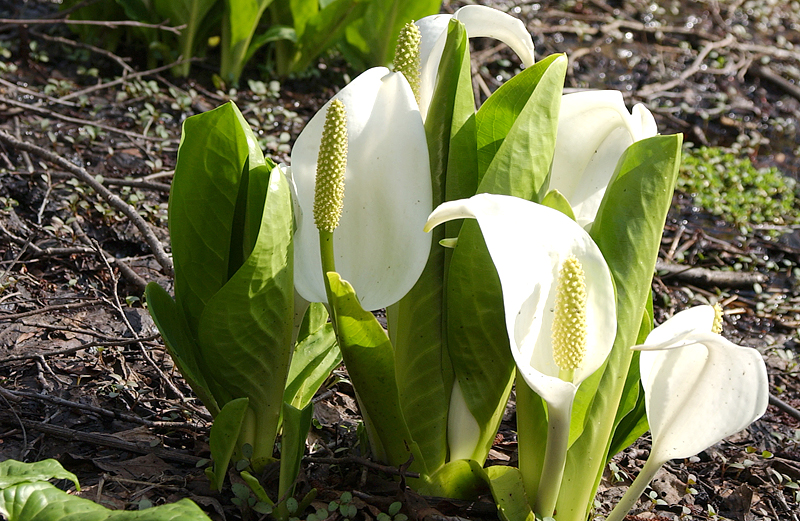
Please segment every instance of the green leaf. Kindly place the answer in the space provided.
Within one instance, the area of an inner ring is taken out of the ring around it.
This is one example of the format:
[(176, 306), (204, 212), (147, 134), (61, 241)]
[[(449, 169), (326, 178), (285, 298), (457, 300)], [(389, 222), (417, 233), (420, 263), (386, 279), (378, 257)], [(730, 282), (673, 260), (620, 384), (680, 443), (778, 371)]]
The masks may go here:
[(138, 511), (122, 511), (110, 510), (89, 500), (68, 494), (46, 482), (37, 482), (33, 483), (22, 483), (3, 490), (0, 494), (0, 513), (9, 521), (210, 521), (203, 511), (189, 499), (183, 499), (175, 503), (167, 504)]
[(486, 101), (477, 113), (478, 170), (480, 181), (478, 192), (511, 195), (535, 201), (541, 200), (553, 157), (562, 90), (568, 60), (562, 55), (551, 55), (518, 74), (495, 91)]
[[(146, 288), (145, 294), (149, 312), (161, 334), (167, 349), (173, 361), (181, 374), (212, 415), (216, 416), (219, 412), (219, 406), (197, 359), (199, 352), (198, 347), (189, 332), (182, 313), (170, 295), (157, 282), (150, 282)], [(220, 397), (224, 404), (229, 397)]]
[(500, 517), (504, 521), (535, 521), (535, 517), (529, 505), (522, 482), (522, 476), (517, 468), (505, 466), (494, 466), (486, 469), (491, 489)]
[(362, 415), (366, 418), (385, 453), (386, 462), (395, 467), (406, 463), (412, 453), (416, 453), (412, 469), (422, 467), (421, 473), (426, 473), (419, 451), (412, 439), (400, 406), (397, 388), (393, 347), (382, 327), (372, 313), (363, 310), (352, 286), (335, 272), (329, 272), (327, 276), (330, 287), (331, 305), (334, 310), (338, 340), (347, 369), (354, 386), (358, 391)]
[(213, 295), (217, 293), (228, 280), (228, 269), (233, 220), (245, 160), (249, 158), (250, 169), (265, 168), (266, 164), (249, 127), (234, 104), (228, 103), (218, 108), (187, 119), (184, 124), (169, 204), (169, 225), (175, 268), (175, 297), (186, 318), (192, 336), (196, 337), (200, 314)]
[(216, 417), (210, 430), (210, 449), (213, 462), (213, 470), (214, 478), (213, 485), (215, 490), (221, 491), (228, 465), (237, 446), (237, 442), (247, 410), (249, 402), (248, 398), (238, 398), (227, 403)]
[[(453, 381), (444, 333), (444, 282), (448, 253), (436, 243), (445, 236), (445, 227), (437, 227), (432, 232), (434, 244), (423, 272), (414, 286), (404, 298), (388, 309), (389, 327), (395, 351), (396, 372), (401, 406), (413, 439), (418, 443), (426, 468), (435, 469), (447, 462), (447, 426), (448, 410)], [(445, 201), (445, 178), (447, 174), (448, 154), (460, 77), (465, 74), (462, 64), (469, 61), (466, 30), (458, 20), (449, 22), (448, 34), (440, 65), (438, 79), (425, 125), (431, 168), (434, 207)], [(471, 83), (468, 67), (466, 79)]]
[(202, 356), (209, 367), (213, 367), (215, 380), (234, 397), (246, 397), (250, 399), (250, 409), (255, 416), (251, 431), (244, 431), (242, 442), (252, 443), (254, 449), (253, 466), (258, 469), (271, 459), (274, 441), (277, 432), (290, 357), (294, 311), (293, 304), (293, 229), (292, 202), (287, 181), (279, 169), (274, 169), (271, 175), (269, 189), (261, 220), (261, 228), (253, 251), (239, 270), (209, 301), (201, 316), (198, 337)]
[(619, 161), (616, 177), (607, 190), (590, 233), (606, 259), (616, 284), (618, 328), (615, 342), (589, 413), (583, 433), (570, 449), (561, 493), (557, 506), (560, 521), (584, 519), (593, 499), (613, 436), (613, 430), (632, 359), (631, 347), (636, 341), (642, 326), (642, 319), (651, 290), (651, 284), (665, 220), (671, 201), (680, 159), (681, 135), (655, 136), (630, 145)]
[(303, 409), (309, 404), (319, 388), (329, 376), (332, 370), (340, 364), (342, 359), (332, 324), (325, 324), (298, 342), (293, 355), (286, 384), (284, 399), (285, 404), (289, 404), (299, 409)]
[(220, 74), (224, 80), (233, 83), (237, 83), (246, 62), (245, 58), (264, 10), (268, 7), (272, 0), (225, 0), (226, 8), (223, 18)]
[(29, 482), (47, 481), (51, 479), (64, 479), (72, 481), (78, 491), (80, 491), (80, 486), (77, 477), (72, 473), (64, 469), (58, 461), (54, 459), (49, 459), (33, 463), (25, 463), (9, 459), (0, 463), (0, 490), (5, 489), (9, 487), (20, 483)]
[(441, 6), (441, 0), (371, 0), (363, 16), (348, 26), (346, 33), (347, 43), (359, 51), (362, 61), (369, 66), (385, 66), (390, 64), (393, 59), (399, 33), (405, 23), (438, 13)]

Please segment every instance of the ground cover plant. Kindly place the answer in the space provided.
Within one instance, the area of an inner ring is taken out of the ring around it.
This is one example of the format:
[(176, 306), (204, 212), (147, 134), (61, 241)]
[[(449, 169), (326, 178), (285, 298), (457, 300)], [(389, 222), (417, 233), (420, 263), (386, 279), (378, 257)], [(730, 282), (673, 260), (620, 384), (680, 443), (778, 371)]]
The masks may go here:
[[(717, 265), (729, 265), (733, 268), (737, 263), (742, 267), (762, 269), (765, 273), (772, 274), (773, 278), (766, 281), (759, 279), (760, 292), (752, 289), (733, 292), (724, 285), (716, 298), (713, 294), (705, 297), (701, 287), (676, 289), (670, 286), (670, 281), (675, 281), (677, 277), (683, 277), (689, 274), (692, 270), (688, 272), (667, 276), (660, 278), (667, 284), (657, 286), (658, 291), (657, 305), (656, 309), (657, 323), (663, 322), (665, 316), (673, 314), (680, 308), (689, 303), (702, 303), (710, 298), (712, 301), (719, 300), (725, 304), (728, 312), (726, 319), (728, 326), (736, 326), (732, 329), (726, 327), (726, 334), (738, 342), (754, 344), (769, 342), (775, 340), (753, 338), (754, 332), (763, 327), (769, 320), (780, 320), (781, 326), (791, 329), (791, 321), (796, 319), (792, 317), (793, 302), (791, 294), (776, 292), (775, 289), (780, 288), (783, 283), (783, 277), (793, 269), (795, 259), (790, 249), (791, 245), (791, 235), (784, 237), (783, 242), (776, 242), (761, 238), (755, 233), (750, 236), (744, 236), (742, 245), (738, 246), (735, 238), (738, 232), (733, 228), (733, 239), (726, 239), (735, 247), (722, 250), (716, 250), (714, 255), (709, 256), (708, 251), (714, 251), (714, 247), (722, 247), (719, 243), (708, 242), (715, 237), (712, 235), (708, 238), (702, 234), (702, 229), (691, 226), (692, 213), (688, 214), (689, 222), (684, 223), (681, 219), (685, 219), (687, 214), (681, 214), (675, 213), (667, 222), (667, 234), (661, 256), (666, 261), (672, 261), (681, 258), (695, 265), (702, 264), (707, 267), (713, 267)], [(792, 490), (792, 482), (791, 457), (785, 457), (791, 455), (792, 440), (791, 431), (786, 431), (785, 433), (777, 432), (775, 433), (784, 436), (781, 440), (781, 448), (790, 448), (789, 452), (779, 450), (775, 450), (774, 441), (769, 452), (766, 456), (762, 455), (757, 458), (753, 456), (748, 456), (746, 451), (740, 449), (737, 451), (735, 445), (730, 445), (723, 450), (726, 457), (740, 453), (741, 460), (744, 473), (740, 472), (736, 478), (732, 472), (736, 471), (737, 466), (727, 467), (726, 473), (728, 482), (735, 479), (744, 479), (753, 472), (766, 472), (765, 476), (774, 476), (772, 472), (765, 469), (772, 468), (777, 469), (782, 476), (778, 482), (779, 486), (770, 489), (762, 488), (758, 490), (768, 492), (760, 497), (770, 497), (774, 506), (780, 506), (779, 498), (788, 501), (787, 505), (791, 507), (792, 496), (787, 493)], [(136, 371), (128, 371), (128, 376), (125, 375), (127, 364), (140, 358), (143, 363), (147, 363), (147, 358), (143, 357), (145, 352), (137, 349), (122, 349), (118, 358), (108, 358), (114, 354), (109, 348), (101, 346), (101, 359), (109, 363), (104, 370), (119, 376), (123, 380), (111, 379), (114, 383), (102, 388), (99, 395), (104, 400), (112, 400), (104, 402), (113, 409), (117, 409), (118, 400), (132, 397), (141, 389), (147, 391), (148, 383), (142, 380), (136, 380)], [(238, 95), (243, 96), (244, 102), (240, 99), (236, 101), (242, 106), (246, 118), (258, 123), (255, 127), (257, 137), (263, 126), (272, 126), (274, 120), (278, 125), (285, 124), (284, 128), (290, 133), (295, 134), (302, 128), (301, 124), (294, 123), (290, 110), (284, 108), (273, 113), (264, 111), (266, 107), (269, 94), (260, 89), (261, 94), (251, 94), (246, 92)], [(80, 188), (81, 192), (76, 192), (85, 194), (91, 204), (81, 204), (85, 199), (80, 198), (74, 199), (74, 211), (79, 213), (86, 212), (93, 219), (102, 219), (95, 224), (95, 228), (90, 230), (92, 234), (109, 226), (112, 231), (116, 227), (116, 237), (125, 239), (125, 219), (120, 218), (119, 214), (100, 196), (98, 192), (94, 192), (94, 188), (85, 188), (73, 185), (67, 185), (70, 192), (75, 188)], [(684, 483), (691, 481), (696, 484), (699, 478), (701, 493), (715, 490), (715, 487), (724, 482), (716, 474), (710, 473), (704, 474), (699, 470), (712, 469), (713, 465), (704, 459), (702, 454), (700, 462), (692, 462), (687, 460), (676, 466), (677, 462), (674, 462), (668, 466), (668, 475), (680, 476), (680, 479), (685, 479)], [(358, 493), (347, 501), (341, 501), (355, 507), (357, 515), (368, 515), (375, 516), (382, 512), (388, 512), (388, 503), (382, 507), (376, 504), (362, 502), (366, 499), (372, 502), (378, 501), (382, 493), (368, 493), (364, 495), (363, 491), (369, 489), (358, 486), (357, 481), (350, 481), (351, 485), (344, 485), (351, 487)], [(661, 501), (673, 505), (680, 503), (682, 508), (687, 508), (693, 512), (691, 505), (699, 504), (704, 506), (711, 505), (711, 509), (706, 509), (705, 512), (715, 512), (719, 510), (729, 511), (725, 508), (731, 508), (729, 504), (723, 502), (721, 498), (711, 496), (707, 500), (702, 497), (690, 494), (689, 497), (698, 499), (696, 503), (689, 502), (687, 498), (677, 499), (670, 497), (668, 501)], [(143, 186), (128, 186), (128, 193), (132, 202), (140, 204), (143, 199), (150, 209), (142, 207), (143, 213), (150, 219), (160, 220), (159, 212), (163, 212), (166, 206), (162, 203), (161, 210), (153, 204), (152, 199), (147, 202), (149, 192), (143, 190)], [(771, 350), (775, 358), (771, 360), (770, 367), (779, 367), (772, 364), (785, 364), (780, 366), (791, 375), (791, 368), (793, 352), (792, 343), (783, 343), (778, 339), (776, 345), (782, 346)], [(147, 110), (147, 114), (140, 123), (136, 123), (138, 129), (143, 129), (141, 136), (145, 136), (145, 144), (149, 128), (161, 124), (165, 124), (165, 130), (175, 129), (174, 124), (171, 126), (167, 120), (151, 111), (145, 107), (141, 107)], [(89, 141), (97, 138), (88, 133), (82, 134), (77, 133), (72, 142), (77, 144), (78, 150), (83, 152), (102, 149), (101, 141)], [(162, 160), (162, 164), (166, 163), (168, 169), (170, 165), (169, 155), (175, 153), (169, 151), (170, 146), (174, 147), (176, 143), (166, 143), (167, 151), (150, 148), (148, 160), (152, 165), (152, 167), (146, 164), (142, 167), (140, 162), (138, 168), (160, 168), (153, 159), (156, 155)], [(166, 86), (163, 86), (161, 92), (163, 103), (150, 103), (162, 113), (169, 113), (175, 109), (170, 108), (173, 102), (177, 107), (181, 107), (174, 93), (168, 91)], [(55, 232), (65, 239), (69, 237), (78, 237), (76, 229), (81, 228), (63, 220), (61, 225), (56, 221), (51, 221), (49, 232)], [(348, 389), (347, 381), (341, 381), (333, 388), (333, 392), (319, 403), (324, 403), (328, 400), (343, 400), (341, 410), (345, 415), (348, 411), (345, 398), (351, 391), (346, 391), (342, 393), (341, 389)], [(622, 454), (622, 459), (618, 459), (614, 464), (618, 470), (622, 469), (622, 473), (617, 472), (619, 476), (624, 478), (624, 473), (627, 466), (637, 466), (641, 464), (637, 462), (638, 454), (634, 453)], [(35, 214), (32, 221), (25, 216), (29, 206), (25, 200), (21, 205), (14, 205), (15, 197), (9, 197), (7, 208), (10, 215), (22, 215), (27, 222), (36, 222)], [(63, 372), (62, 365), (57, 365), (54, 374), (61, 378), (75, 378), (87, 383), (91, 379), (98, 380), (97, 376), (84, 375)], [(85, 280), (79, 275), (74, 277), (75, 282), (70, 285), (70, 280), (73, 280), (72, 276), (66, 279), (66, 272), (60, 272), (65, 274), (64, 283), (64, 288), (74, 288), (70, 291), (78, 291), (87, 286)], [(775, 393), (782, 391), (789, 394), (783, 394), (782, 398), (791, 400), (792, 392), (792, 379), (779, 379), (782, 383), (774, 389)], [(152, 273), (160, 269), (155, 259), (150, 261), (151, 268), (145, 268), (144, 264), (138, 265), (134, 262), (134, 267), (142, 274)], [(480, 506), (468, 507), (464, 504), (451, 502), (449, 507), (440, 505), (439, 508), (451, 508), (462, 509), (471, 508), (472, 515), (479, 516)], [(115, 158), (110, 162), (102, 166), (103, 172), (111, 172), (114, 168), (118, 172), (131, 170), (120, 170), (119, 158)], [(651, 492), (657, 495), (674, 490), (679, 490), (676, 486), (667, 486), (660, 484), (657, 479), (652, 486), (660, 492)], [(83, 258), (91, 260), (90, 246), (85, 246), (83, 251), (79, 248), (74, 248), (72, 255), (78, 255), (78, 259)], [(49, 338), (40, 338), (32, 337), (28, 342), (37, 341), (62, 342), (71, 340), (62, 338), (58, 334)], [(331, 463), (315, 463), (307, 468), (308, 476), (313, 476), (314, 471), (321, 471)], [(504, 453), (503, 443), (495, 445), (495, 453), (494, 457), (490, 455), (490, 461), (497, 462)], [(133, 408), (146, 407), (153, 407), (154, 402), (145, 396), (144, 402), (140, 400), (133, 402)], [(409, 492), (406, 492), (402, 502), (406, 504), (406, 512), (413, 513), (413, 501)], [(136, 291), (127, 290), (131, 295), (130, 303), (134, 306), (128, 310), (128, 314), (136, 313), (140, 317), (145, 316), (140, 313), (130, 311), (136, 308)], [(141, 369), (144, 374), (150, 373), (155, 377), (154, 381), (161, 381), (159, 374), (154, 372), (156, 367), (148, 365)], [(324, 483), (336, 483), (338, 479), (340, 483), (347, 483), (345, 476), (335, 477), (328, 473)], [(279, 149), (282, 145), (282, 138), (275, 141), (267, 140), (276, 152), (276, 156), (281, 157)], [(42, 324), (31, 322), (23, 318), (17, 327), (22, 328), (28, 327), (35, 328)], [(171, 434), (166, 430), (166, 434), (161, 434), (167, 442), (177, 441), (181, 439), (181, 435)], [(115, 243), (113, 238), (107, 238), (102, 240), (106, 248), (120, 248), (119, 243)], [(53, 368), (53, 359), (46, 358), (42, 367), (46, 380), (47, 370)], [(22, 273), (21, 282), (17, 282), (15, 287), (19, 287), (20, 283), (24, 285), (28, 279), (24, 276), (33, 277), (43, 276), (35, 271), (33, 276), (28, 273)], [(166, 424), (150, 425), (150, 429), (173, 429), (177, 427)], [(255, 505), (255, 501), (249, 508), (250, 501), (245, 501), (241, 507), (230, 506), (230, 508), (241, 508), (243, 512)], [(203, 110), (207, 110), (225, 101), (219, 98), (211, 104), (207, 103)], [(100, 273), (109, 269), (98, 256), (98, 269)], [(38, 443), (54, 443), (53, 434), (49, 434), (46, 438), (41, 439)], [(175, 457), (175, 453), (165, 452), (158, 452), (154, 450), (153, 454), (157, 453), (165, 457)], [(501, 430), (501, 437), (505, 431), (506, 440), (513, 440), (512, 433), (507, 430)], [(214, 93), (192, 95), (187, 91), (188, 97), (194, 97), (196, 100)], [(691, 476), (684, 474), (686, 468), (691, 468), (694, 464), (693, 470), (698, 471)], [(56, 250), (51, 250), (50, 252), (38, 255), (59, 254), (70, 254)], [(318, 433), (334, 432), (332, 427), (324, 427)], [(112, 183), (116, 181), (110, 175), (106, 175), (103, 181)], [(50, 173), (55, 181), (57, 187), (60, 173)], [(96, 279), (95, 284), (100, 284), (100, 289), (105, 284), (109, 284), (111, 280), (104, 283), (101, 279)], [(24, 236), (26, 232), (11, 228), (9, 231), (17, 230), (16, 237)], [(338, 497), (335, 492), (326, 498), (326, 508), (328, 500), (332, 500)], [(752, 446), (758, 446), (761, 442), (765, 448), (769, 442), (754, 441)], [(104, 414), (99, 412), (84, 409), (89, 415)], [(35, 363), (27, 361), (33, 371), (31, 375), (35, 375)], [(338, 460), (334, 465), (353, 465), (353, 463), (347, 463)], [(61, 381), (56, 378), (50, 380), (57, 385), (63, 385)], [(51, 402), (53, 410), (58, 410), (61, 406)], [(653, 499), (653, 508), (659, 509), (658, 501)], [(662, 516), (669, 515), (666, 510), (657, 510)], [(75, 355), (69, 354), (56, 355), (56, 357), (69, 357)], [(39, 242), (39, 248), (48, 246), (46, 242)], [(181, 391), (182, 382), (179, 378), (177, 390)], [(116, 136), (125, 136), (112, 131), (105, 130)], [(352, 446), (352, 442), (344, 442), (343, 447)], [(711, 233), (716, 233), (715, 229), (703, 228)], [(132, 244), (137, 244), (137, 239), (126, 241)], [(762, 503), (767, 510), (770, 506), (761, 499)], [(484, 81), (491, 83), (492, 78), (484, 77)], [(158, 187), (148, 186), (145, 190), (158, 189)], [(185, 407), (180, 406), (174, 409), (176, 413)], [(730, 296), (737, 296), (737, 300), (729, 301)], [(119, 487), (122, 482), (116, 481), (113, 486)], [(770, 334), (774, 334), (776, 330), (773, 326), (770, 330)], [(763, 259), (766, 254), (769, 258), (769, 264)], [(121, 309), (125, 310), (128, 303), (124, 306), (119, 302)], [(68, 169), (68, 165), (60, 165), (59, 168)], [(123, 259), (119, 264), (124, 266), (127, 260)], [(66, 266), (65, 270), (74, 270), (74, 267)], [(334, 451), (339, 445), (329, 445)], [(712, 456), (711, 461), (719, 461), (716, 456)], [(148, 126), (148, 122), (152, 116), (156, 116)], [(108, 490), (111, 481), (107, 482), (105, 489)], [(12, 192), (8, 196), (20, 194), (18, 192)], [(712, 450), (709, 454), (722, 454)], [(125, 417), (124, 421), (130, 421), (131, 417)], [(600, 496), (599, 500), (602, 504), (604, 496)], [(134, 101), (133, 104), (144, 103), (141, 101)], [(23, 364), (23, 368), (26, 362), (16, 362), (16, 364)], [(286, 92), (286, 83), (281, 92)], [(109, 260), (108, 261), (117, 265), (117, 261)], [(762, 454), (757, 449), (753, 454)], [(371, 474), (370, 481), (377, 477)], [(60, 143), (71, 143), (68, 139)], [(630, 475), (634, 475), (638, 472), (633, 470)], [(41, 136), (47, 139), (45, 131)], [(131, 180), (119, 179), (123, 182), (128, 182)], [(738, 309), (745, 309), (744, 313), (739, 312)], [(144, 340), (146, 346), (151, 340)], [(391, 468), (384, 468), (384, 471), (391, 471)], [(613, 487), (607, 493), (613, 494)], [(229, 510), (227, 514), (232, 515), (233, 510)], [(721, 233), (731, 233), (723, 229)], [(85, 333), (72, 333), (78, 335), (85, 335)], [(56, 135), (51, 128), (47, 130)], [(778, 425), (773, 423), (766, 423), (772, 426)], [(161, 279), (163, 283), (170, 279)], [(175, 392), (173, 389), (169, 389), (169, 393)], [(46, 428), (38, 424), (37, 428)], [(257, 96), (264, 96), (260, 101)], [(509, 452), (510, 456), (514, 457), (513, 452)], [(733, 465), (740, 465), (735, 460)], [(129, 166), (123, 162), (122, 167)], [(83, 359), (83, 354), (79, 353), (80, 358)], [(164, 498), (166, 496), (149, 496)], [(271, 122), (269, 115), (274, 116)], [(249, 104), (255, 100), (254, 106)], [(99, 112), (107, 117), (107, 113)], [(65, 209), (69, 207), (65, 201)], [(757, 508), (754, 512), (759, 516)], [(753, 304), (747, 304), (748, 299)], [(5, 362), (13, 365), (15, 362)], [(186, 402), (189, 407), (192, 402)], [(53, 49), (49, 49), (52, 56)], [(744, 338), (744, 342), (742, 338), (748, 336), (752, 338)], [(19, 157), (20, 162), (25, 160)], [(767, 422), (771, 421), (768, 415)], [(100, 490), (104, 489), (101, 483)], [(460, 505), (455, 508), (451, 505)], [(351, 402), (350, 407), (355, 408)], [(157, 430), (152, 432), (165, 432)], [(86, 473), (91, 476), (91, 471)], [(275, 92), (274, 88), (269, 92)], [(700, 230), (700, 234), (694, 230)], [(710, 283), (714, 283), (713, 277)], [(44, 398), (36, 398), (37, 401)], [(180, 420), (177, 416), (174, 420)], [(131, 449), (130, 444), (126, 448)], [(767, 478), (773, 481), (773, 477)], [(230, 505), (228, 502), (222, 505)], [(144, 180), (151, 183), (154, 181)], [(45, 219), (48, 214), (44, 213)], [(186, 393), (185, 387), (182, 392)], [(351, 511), (348, 506), (347, 512)], [(329, 96), (325, 94), (324, 99)], [(198, 109), (187, 109), (196, 111)], [(29, 267), (36, 264), (31, 263)], [(751, 316), (748, 311), (753, 312)], [(322, 488), (323, 493), (327, 492)], [(773, 494), (772, 497), (766, 494)], [(262, 134), (261, 139), (265, 139)], [(42, 143), (47, 144), (47, 140)], [(134, 250), (133, 255), (137, 255)], [(56, 273), (55, 277), (60, 276)], [(23, 246), (24, 242), (19, 244)], [(190, 105), (182, 105), (187, 107)], [(125, 244), (124, 240), (121, 244)], [(109, 259), (111, 257), (103, 257)], [(782, 510), (777, 510), (782, 513)]]

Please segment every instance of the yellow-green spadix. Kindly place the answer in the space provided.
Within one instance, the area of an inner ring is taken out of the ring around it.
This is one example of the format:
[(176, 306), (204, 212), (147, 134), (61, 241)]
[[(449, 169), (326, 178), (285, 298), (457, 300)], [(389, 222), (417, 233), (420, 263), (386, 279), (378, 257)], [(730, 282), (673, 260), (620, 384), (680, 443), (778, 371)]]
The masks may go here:
[[(404, 76), (381, 67), (365, 71), (333, 97), (344, 104), (347, 122), (347, 159), (344, 177), (344, 196), (341, 219), (333, 232), (335, 264), (337, 272), (354, 287), (364, 309), (373, 310), (385, 307), (399, 300), (415, 283), (425, 265), (430, 249), (431, 238), (421, 230), (432, 205), (430, 170), (425, 132), (416, 100)], [(291, 156), (291, 175), (296, 193), (295, 286), (298, 293), (309, 302), (327, 302), (319, 251), (319, 237), (313, 210), (318, 156), (328, 102), (309, 122), (296, 141)]]
[[(516, 197), (487, 194), (479, 194), (468, 199), (447, 202), (439, 206), (429, 217), (426, 230), (452, 219), (476, 218), (501, 282), (508, 334), (518, 371), (531, 388), (547, 402), (549, 407), (570, 407), (579, 384), (601, 366), (610, 352), (616, 333), (616, 315), (614, 293), (610, 271), (599, 249), (586, 232), (572, 220), (556, 210)], [(558, 277), (564, 262), (573, 257), (581, 267), (585, 275), (586, 308), (585, 313), (586, 344), (580, 365), (574, 368), (571, 381), (565, 381), (559, 377), (560, 368), (555, 361), (553, 347), (553, 326)]]

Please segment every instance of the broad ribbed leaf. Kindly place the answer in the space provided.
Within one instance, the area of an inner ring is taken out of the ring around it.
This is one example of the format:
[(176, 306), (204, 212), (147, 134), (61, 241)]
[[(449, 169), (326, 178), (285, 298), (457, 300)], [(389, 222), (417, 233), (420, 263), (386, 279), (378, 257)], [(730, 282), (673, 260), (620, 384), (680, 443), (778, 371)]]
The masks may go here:
[(251, 171), (264, 167), (265, 163), (252, 132), (233, 103), (228, 103), (216, 109), (187, 119), (184, 124), (169, 204), (169, 225), (175, 268), (175, 297), (186, 318), (192, 336), (196, 336), (199, 318), (205, 306), (211, 298), (227, 281), (232, 227), (242, 170), (248, 157)]
[(338, 338), (349, 376), (358, 392), (359, 404), (362, 409), (362, 414), (373, 426), (373, 434), (379, 437), (379, 442), (385, 453), (386, 462), (395, 467), (407, 462), (411, 454), (415, 453), (415, 460), (411, 468), (426, 473), (418, 448), (412, 439), (400, 406), (396, 379), (393, 347), (387, 335), (372, 313), (363, 310), (352, 286), (335, 272), (329, 272), (327, 276), (329, 281), (333, 312), (336, 321)]
[(9, 459), (0, 463), (0, 490), (4, 489), (17, 484), (26, 482), (47, 481), (51, 479), (64, 479), (72, 481), (78, 491), (80, 491), (80, 486), (77, 477), (72, 473), (63, 468), (57, 460), (53, 459), (49, 459), (31, 463), (26, 463)]
[[(506, 331), (506, 321), (500, 282), (478, 225), (475, 220), (466, 220), (462, 226), (448, 271), (447, 294), (447, 332), (450, 357), (467, 405), (482, 429), (482, 443), (488, 451), (499, 423), (511, 385), (514, 366)], [(500, 128), (489, 143), (502, 139), (490, 165), (478, 188), (478, 192), (511, 195), (529, 200), (537, 200), (546, 180), (554, 149), (558, 110), (566, 64), (566, 58), (553, 57), (542, 61), (519, 74), (535, 84), (535, 89), (512, 79), (488, 99), (500, 94), (500, 99), (487, 108), (488, 100), (478, 113), (478, 144), (486, 139), (487, 129)], [(517, 107), (523, 108), (500, 109), (504, 106)], [(517, 115), (516, 120), (507, 122), (513, 115)]]
[(46, 482), (21, 483), (0, 491), (0, 514), (8, 521), (210, 521), (203, 511), (189, 499), (183, 499), (177, 502), (139, 511), (126, 511), (110, 510), (89, 500), (71, 495)]
[[(447, 424), (448, 406), (453, 382), (444, 334), (444, 281), (447, 251), (436, 243), (446, 235), (442, 226), (432, 231), (434, 241), (425, 269), (413, 288), (402, 300), (388, 310), (390, 332), (395, 350), (396, 371), (401, 405), (413, 438), (418, 444), (428, 469), (435, 469), (444, 464), (447, 457)], [(434, 207), (444, 201), (449, 148), (452, 134), (452, 121), (464, 117), (454, 115), (458, 89), (463, 77), (471, 85), (469, 69), (463, 69), (464, 60), (468, 65), (467, 36), (462, 23), (455, 21), (450, 23), (448, 37), (440, 64), (439, 79), (425, 124), (431, 168)]]
[(246, 397), (250, 399), (250, 409), (254, 415), (256, 439), (242, 439), (254, 446), (253, 464), (257, 468), (270, 458), (280, 416), (285, 382), (290, 357), (294, 308), (292, 233), (293, 229), (292, 202), (288, 184), (281, 171), (276, 168), (272, 172), (257, 241), (251, 254), (231, 279), (211, 298), (201, 317), (198, 337), (203, 358), (209, 367), (214, 367), (214, 379), (234, 397)]
[(478, 156), (478, 173), (481, 180), (481, 191), (500, 194), (513, 195), (514, 191), (531, 192), (538, 195), (549, 172), (554, 150), (562, 88), (568, 60), (562, 55), (551, 55), (513, 77), (494, 92), (481, 107), (476, 116)]
[(630, 146), (619, 161), (617, 176), (607, 190), (590, 233), (606, 259), (616, 284), (618, 326), (616, 339), (581, 436), (570, 449), (558, 504), (559, 521), (584, 520), (591, 504), (604, 466), (632, 357), (631, 347), (637, 341), (647, 300), (651, 293), (651, 283), (667, 211), (670, 205), (680, 160), (681, 135), (654, 137), (639, 141)]

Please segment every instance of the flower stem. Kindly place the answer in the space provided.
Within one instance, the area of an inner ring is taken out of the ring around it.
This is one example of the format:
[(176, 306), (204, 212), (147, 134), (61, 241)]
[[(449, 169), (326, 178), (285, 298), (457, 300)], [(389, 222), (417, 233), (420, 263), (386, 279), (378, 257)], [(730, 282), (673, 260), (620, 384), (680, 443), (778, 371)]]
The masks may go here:
[(334, 330), (338, 337), (338, 330), (335, 315), (334, 307), (330, 304), (333, 300), (332, 298), (330, 284), (327, 277), (327, 273), (336, 271), (335, 262), (333, 240), (333, 233), (319, 228), (320, 250), (320, 255), (322, 267), (322, 275), (325, 287), (328, 303), (328, 310)]
[(606, 519), (606, 521), (622, 521), (641, 495), (643, 494), (647, 486), (652, 480), (657, 472), (663, 464), (662, 462), (656, 462), (651, 458), (648, 459), (640, 472), (628, 489), (622, 498)]
[(556, 406), (548, 403), (548, 431), (546, 449), (538, 491), (534, 507), (537, 517), (545, 518), (553, 516), (564, 473), (569, 439), (569, 432), (572, 403), (572, 399), (569, 403)]

